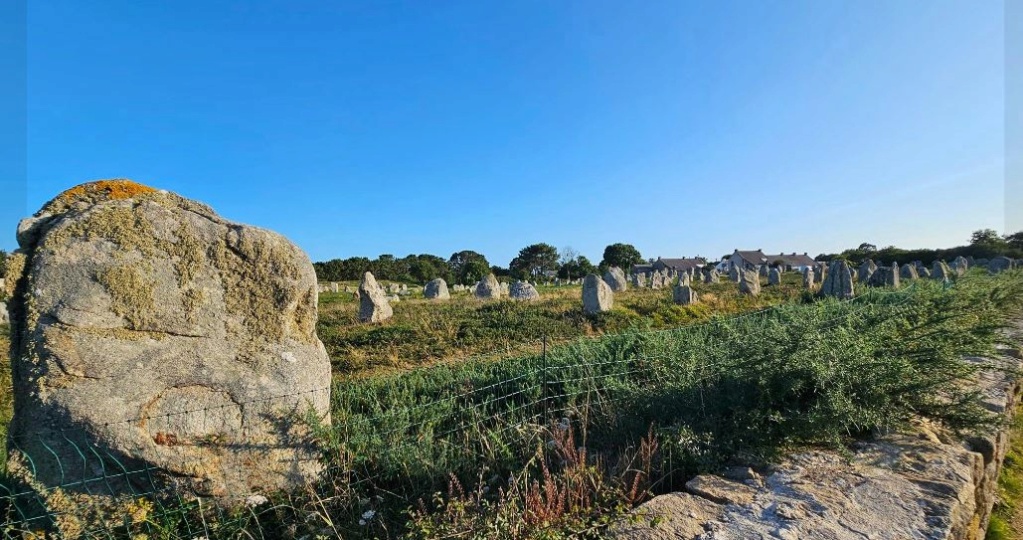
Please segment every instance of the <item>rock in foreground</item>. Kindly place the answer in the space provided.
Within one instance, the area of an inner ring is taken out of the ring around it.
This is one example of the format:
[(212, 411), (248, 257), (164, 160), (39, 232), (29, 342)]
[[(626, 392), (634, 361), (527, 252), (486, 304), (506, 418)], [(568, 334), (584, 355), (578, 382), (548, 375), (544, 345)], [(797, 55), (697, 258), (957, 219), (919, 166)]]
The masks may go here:
[[(18, 226), (19, 249), (8, 264), (8, 290), (12, 292), (15, 416), (9, 429), (13, 464), (32, 464), (18, 472), (40, 486), (70, 485), (64, 491), (109, 495), (169, 487), (174, 491), (235, 499), (259, 491), (301, 485), (315, 478), (319, 469), (316, 449), (308, 442), (306, 430), (290, 416), (312, 410), (326, 418), (329, 410), (330, 362), (316, 332), (318, 283), (308, 256), (285, 238), (270, 231), (225, 220), (204, 204), (123, 180), (86, 183), (63, 193)], [(130, 471), (97, 482), (105, 471)]]

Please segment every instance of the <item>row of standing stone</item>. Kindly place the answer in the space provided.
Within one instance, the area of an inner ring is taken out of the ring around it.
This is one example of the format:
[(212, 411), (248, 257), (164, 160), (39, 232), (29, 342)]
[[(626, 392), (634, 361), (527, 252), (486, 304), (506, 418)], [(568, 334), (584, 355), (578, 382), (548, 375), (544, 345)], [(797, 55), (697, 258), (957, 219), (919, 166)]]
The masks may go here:
[[(809, 290), (818, 289), (818, 295), (847, 299), (855, 296), (855, 283), (868, 286), (898, 288), (903, 280), (926, 278), (948, 281), (964, 275), (971, 265), (971, 260), (960, 256), (950, 263), (935, 261), (930, 269), (918, 262), (900, 266), (894, 262), (888, 266), (880, 266), (868, 258), (854, 272), (845, 260), (835, 260), (828, 266), (807, 267), (802, 270), (802, 287)], [(657, 289), (673, 287), (672, 301), (679, 305), (691, 305), (700, 301), (691, 284), (698, 281), (709, 284), (719, 283), (722, 275), (714, 268), (679, 271), (667, 269), (628, 276), (619, 267), (611, 267), (602, 277), (592, 274), (583, 279), (582, 299), (584, 311), (591, 314), (612, 310), (614, 293), (626, 291), (628, 287)], [(407, 286), (400, 285), (401, 289), (385, 291), (376, 281), (371, 273), (366, 272), (356, 294), (360, 301), (360, 320), (364, 322), (380, 322), (394, 315), (390, 303), (398, 300), (397, 294), (407, 294)], [(455, 286), (456, 291), (469, 290), (477, 299), (490, 300), (506, 297), (517, 300), (535, 300), (541, 297), (533, 284), (519, 280), (511, 284), (499, 282), (493, 274), (489, 274), (471, 287)], [(763, 266), (748, 270), (732, 265), (727, 274), (728, 280), (738, 284), (739, 292), (744, 295), (757, 296), (761, 293), (761, 277), (766, 277), (769, 286), (780, 285), (784, 271), (780, 268)], [(451, 297), (446, 281), (438, 277), (424, 286), (424, 297), (434, 300), (445, 300)], [(1018, 263), (1007, 257), (997, 257), (989, 261), (982, 261), (993, 274), (1015, 268)], [(333, 292), (339, 292), (338, 284), (329, 285)]]

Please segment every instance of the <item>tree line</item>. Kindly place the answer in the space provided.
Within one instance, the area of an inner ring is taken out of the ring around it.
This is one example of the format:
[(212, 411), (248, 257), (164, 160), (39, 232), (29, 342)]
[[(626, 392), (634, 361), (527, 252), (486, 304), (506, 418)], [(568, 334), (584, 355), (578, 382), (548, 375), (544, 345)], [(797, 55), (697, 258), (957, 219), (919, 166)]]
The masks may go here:
[(978, 259), (989, 259), (999, 256), (1006, 256), (1012, 258), (1023, 258), (1023, 231), (1011, 234), (1001, 235), (993, 229), (981, 229), (973, 232), (967, 245), (943, 249), (905, 249), (892, 246), (888, 246), (878, 249), (874, 244), (862, 243), (856, 248), (849, 249), (837, 254), (820, 254), (816, 259), (820, 261), (830, 261), (836, 259), (845, 259), (856, 266), (867, 259), (887, 263), (895, 262), (902, 264), (918, 261), (929, 266), (936, 260), (950, 261), (960, 256)]
[(322, 281), (344, 281), (359, 280), (365, 272), (372, 272), (377, 279), (415, 283), (422, 283), (439, 277), (452, 284), (470, 285), (491, 272), (500, 277), (546, 282), (555, 279), (578, 279), (590, 273), (601, 272), (612, 266), (627, 269), (644, 261), (640, 253), (632, 244), (617, 243), (606, 246), (602, 259), (597, 266), (570, 246), (559, 249), (547, 243), (538, 243), (523, 247), (507, 267), (494, 265), (481, 253), (470, 250), (456, 252), (446, 259), (439, 256), (429, 254), (409, 255), (400, 259), (390, 254), (381, 255), (375, 259), (355, 257), (313, 263), (318, 279)]

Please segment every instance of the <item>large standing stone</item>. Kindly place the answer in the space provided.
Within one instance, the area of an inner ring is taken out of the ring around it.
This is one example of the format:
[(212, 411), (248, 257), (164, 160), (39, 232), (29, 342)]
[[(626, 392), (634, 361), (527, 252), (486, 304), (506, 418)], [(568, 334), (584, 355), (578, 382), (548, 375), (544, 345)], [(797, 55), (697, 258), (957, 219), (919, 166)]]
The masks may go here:
[(424, 297), (428, 299), (444, 300), (450, 299), (450, 294), (445, 280), (441, 278), (437, 278), (427, 283), (424, 289)]
[(475, 297), (479, 299), (500, 299), (502, 295), (503, 290), (495, 275), (491, 273), (486, 276), (476, 284), (474, 292)]
[(815, 276), (815, 285), (822, 285), (827, 275), (827, 267), (822, 263), (820, 263), (814, 274)]
[(767, 278), (769, 275), (770, 268), (766, 265), (759, 265), (758, 268), (759, 276)]
[(840, 259), (832, 262), (827, 273), (827, 276), (822, 285), (819, 294), (823, 296), (829, 296), (841, 299), (851, 299), (854, 295), (854, 291), (852, 271), (846, 261)]
[(360, 303), (359, 318), (361, 322), (368, 323), (377, 323), (391, 318), (393, 314), (393, 310), (389, 303), (389, 298), (383, 287), (379, 285), (372, 273), (366, 271), (359, 285), (359, 295)]
[(611, 287), (612, 291), (617, 292), (621, 292), (626, 290), (628, 286), (627, 280), (623, 271), (617, 267), (611, 267), (605, 272), (604, 277), (605, 282)]
[(781, 270), (776, 267), (770, 269), (768, 276), (768, 281), (769, 285), (779, 285), (781, 282)]
[(632, 284), (634, 288), (644, 288), (647, 282), (645, 274), (638, 272), (632, 275)]
[(270, 231), (225, 220), (200, 203), (122, 179), (80, 185), (61, 194), (19, 225), (19, 249), (8, 262), (8, 291), (13, 315), (12, 346), (15, 415), (9, 431), (12, 467), (38, 487), (64, 486), (63, 491), (84, 496), (127, 495), (156, 488), (236, 500), (258, 491), (302, 485), (314, 480), (320, 469), (317, 450), (309, 443), (307, 430), (291, 416), (312, 410), (329, 422), (330, 360), (316, 334), (318, 282), (308, 257), (287, 239)]
[(718, 273), (716, 269), (712, 268), (705, 273), (705, 277), (704, 282), (708, 284), (714, 284), (718, 283), (720, 278)]
[(810, 290), (814, 288), (815, 280), (814, 271), (812, 267), (805, 267), (802, 273), (803, 281), (803, 288)]
[(740, 272), (739, 291), (743, 294), (753, 296), (759, 296), (761, 289), (758, 272), (755, 270), (744, 270)]
[(683, 285), (681, 284), (673, 288), (673, 300), (676, 305), (690, 305), (698, 302), (698, 294), (688, 285)]
[(516, 300), (536, 300), (540, 298), (540, 295), (533, 285), (527, 282), (517, 281), (510, 286), (509, 295), (510, 298)]
[(613, 306), (613, 291), (604, 280), (594, 274), (588, 274), (583, 282), (582, 293), (583, 307), (585, 312), (589, 314), (594, 314), (611, 310)]
[(739, 282), (741, 277), (740, 275), (742, 271), (737, 264), (731, 264), (729, 268), (728, 275), (730, 281), (737, 283)]
[(992, 259), (988, 263), (988, 268), (991, 273), (998, 273), (1013, 269), (1015, 265), (1013, 260), (1005, 256), (999, 256)]
[(900, 278), (910, 280), (915, 280), (919, 278), (919, 276), (915, 265), (911, 264), (905, 264), (900, 267)]
[(650, 285), (650, 289), (661, 289), (665, 284), (665, 276), (659, 271), (654, 271), (651, 276)]
[(878, 267), (874, 261), (870, 259), (866, 259), (860, 265), (857, 272), (857, 279), (861, 284), (865, 285), (869, 283), (873, 274), (877, 271)]
[(931, 277), (936, 280), (940, 280), (946, 282), (950, 281), (955, 276), (948, 264), (941, 260), (935, 260), (932, 265)]

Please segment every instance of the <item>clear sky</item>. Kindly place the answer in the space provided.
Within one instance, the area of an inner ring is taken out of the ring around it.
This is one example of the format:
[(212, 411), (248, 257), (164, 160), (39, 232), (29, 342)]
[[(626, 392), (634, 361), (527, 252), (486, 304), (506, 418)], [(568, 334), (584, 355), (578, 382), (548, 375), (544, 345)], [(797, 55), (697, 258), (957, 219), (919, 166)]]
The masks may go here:
[[(940, 247), (961, 244), (978, 228), (1004, 229), (1005, 32), (1003, 2), (931, 1), (541, 2), (105, 1), (46, 0), (27, 6), (27, 192), (22, 214), (30, 214), (58, 192), (83, 181), (122, 176), (204, 201), (225, 217), (281, 231), (317, 259), (480, 250), (495, 264), (506, 265), (521, 247), (537, 242), (574, 247), (597, 263), (607, 243), (632, 242), (646, 256), (719, 256), (735, 248), (819, 254), (871, 242), (879, 246)], [(0, 248), (13, 248), (15, 222), (5, 217)]]

